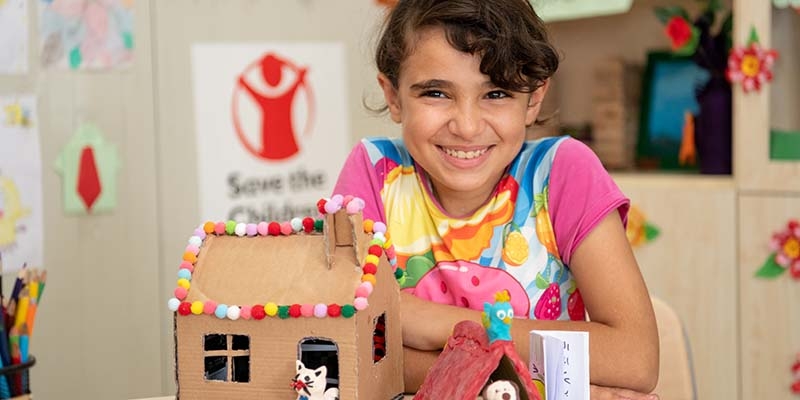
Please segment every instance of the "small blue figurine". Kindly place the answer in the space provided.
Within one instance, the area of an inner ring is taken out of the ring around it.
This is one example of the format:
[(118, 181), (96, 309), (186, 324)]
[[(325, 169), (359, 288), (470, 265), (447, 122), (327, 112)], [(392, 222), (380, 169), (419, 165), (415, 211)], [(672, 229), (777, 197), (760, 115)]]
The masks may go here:
[(511, 341), (510, 327), (514, 314), (513, 308), (510, 302), (510, 295), (507, 290), (503, 290), (495, 294), (495, 304), (484, 303), (484, 310), (482, 313), (482, 323), (487, 333), (490, 343), (499, 340)]

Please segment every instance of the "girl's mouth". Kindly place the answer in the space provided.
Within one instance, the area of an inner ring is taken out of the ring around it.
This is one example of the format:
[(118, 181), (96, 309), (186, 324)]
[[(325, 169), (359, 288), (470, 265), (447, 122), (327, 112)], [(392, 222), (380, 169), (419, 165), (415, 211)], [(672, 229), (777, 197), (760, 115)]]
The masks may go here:
[(486, 153), (489, 149), (489, 147), (484, 148), (475, 150), (468, 150), (468, 151), (452, 149), (440, 146), (439, 146), (441, 150), (449, 156), (459, 159), (465, 160), (469, 160), (477, 158), (481, 156)]

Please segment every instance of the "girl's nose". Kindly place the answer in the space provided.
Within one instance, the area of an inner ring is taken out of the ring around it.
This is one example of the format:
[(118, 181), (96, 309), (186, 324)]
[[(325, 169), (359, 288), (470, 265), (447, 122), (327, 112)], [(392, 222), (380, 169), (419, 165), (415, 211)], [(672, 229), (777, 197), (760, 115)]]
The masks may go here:
[(483, 120), (480, 108), (475, 104), (467, 102), (454, 106), (448, 126), (450, 132), (458, 136), (468, 139), (473, 138), (480, 134), (483, 129)]

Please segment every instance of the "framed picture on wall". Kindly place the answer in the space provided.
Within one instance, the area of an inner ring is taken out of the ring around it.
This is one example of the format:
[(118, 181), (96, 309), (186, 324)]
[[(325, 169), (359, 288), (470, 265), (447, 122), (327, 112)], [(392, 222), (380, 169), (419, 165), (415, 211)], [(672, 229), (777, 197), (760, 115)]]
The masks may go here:
[(693, 170), (697, 167), (684, 167), (677, 161), (687, 118), (697, 114), (699, 108), (696, 98), (696, 92), (709, 78), (708, 71), (696, 65), (691, 57), (675, 55), (669, 52), (649, 52), (647, 59), (647, 64), (643, 77), (636, 163), (639, 169), (678, 169)]

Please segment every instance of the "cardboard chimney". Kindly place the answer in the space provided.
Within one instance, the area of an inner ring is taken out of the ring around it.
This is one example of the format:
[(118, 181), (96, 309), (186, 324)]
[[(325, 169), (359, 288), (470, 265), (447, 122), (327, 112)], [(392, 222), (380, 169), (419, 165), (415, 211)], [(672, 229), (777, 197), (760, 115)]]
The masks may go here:
[[(181, 400), (274, 399), (296, 400), (298, 395), (290, 386), (296, 371), (296, 360), (300, 360), (310, 369), (327, 366), (327, 387), (338, 387), (341, 399), (365, 400), (390, 399), (403, 396), (403, 354), (399, 314), (399, 290), (389, 262), (380, 243), (373, 242), (373, 234), (364, 232), (361, 213), (349, 214), (343, 209), (316, 221), (303, 219), (303, 229), (298, 229), (297, 220), (282, 231), (278, 223), (253, 225), (227, 223), (207, 223), (196, 231), (185, 253), (174, 298), (170, 300), (170, 309), (175, 311), (174, 326), (177, 398)], [(371, 281), (375, 277), (371, 292), (365, 296), (364, 281)], [(367, 273), (369, 263), (378, 266), (374, 274)], [(369, 258), (371, 252), (381, 255)]]

